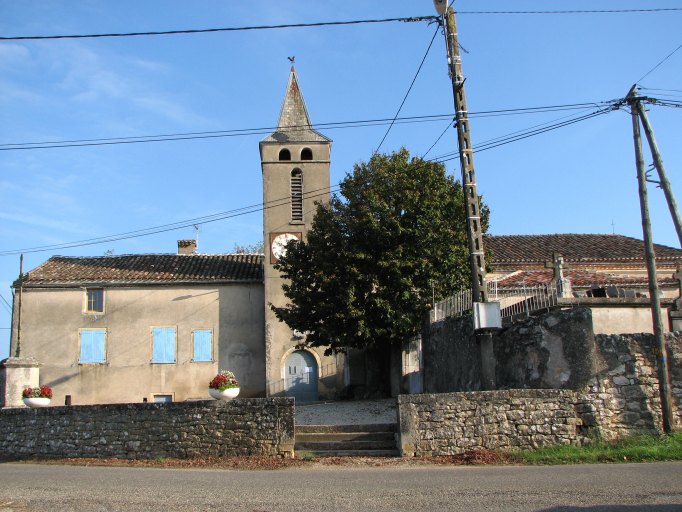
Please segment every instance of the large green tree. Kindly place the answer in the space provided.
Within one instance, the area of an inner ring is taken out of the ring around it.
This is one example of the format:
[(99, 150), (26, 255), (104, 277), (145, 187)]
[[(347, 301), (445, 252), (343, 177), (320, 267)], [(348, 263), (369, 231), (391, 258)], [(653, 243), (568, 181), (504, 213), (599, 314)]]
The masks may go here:
[[(444, 164), (411, 157), (405, 148), (390, 155), (374, 154), (368, 162), (357, 163), (340, 185), (341, 198), (334, 196), (328, 204), (319, 204), (307, 240), (289, 242), (286, 253), (275, 266), (290, 282), (284, 286), (284, 293), (290, 302), (284, 307), (271, 306), (277, 317), (293, 329), (306, 333), (303, 345), (327, 347), (327, 353), (342, 351), (346, 348), (385, 347), (408, 340), (419, 332), (426, 312), (432, 307), (433, 299), (439, 300), (468, 285), (469, 275), (465, 212), (461, 185), (445, 173)], [(483, 226), (487, 226), (487, 209), (483, 207)]]

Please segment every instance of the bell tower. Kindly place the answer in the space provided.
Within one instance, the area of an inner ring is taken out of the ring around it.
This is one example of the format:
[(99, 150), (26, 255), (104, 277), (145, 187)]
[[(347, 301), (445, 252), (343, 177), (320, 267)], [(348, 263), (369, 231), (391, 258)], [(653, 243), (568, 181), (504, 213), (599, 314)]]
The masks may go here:
[[(296, 390), (303, 389), (305, 394), (297, 397), (316, 401), (320, 368), (329, 366), (336, 359), (325, 357), (322, 351), (295, 351), (294, 346), (301, 341), (301, 334), (293, 332), (285, 323), (279, 321), (269, 307), (270, 303), (283, 306), (287, 301), (282, 290), (284, 280), (273, 267), (283, 252), (285, 244), (291, 239), (304, 239), (311, 226), (316, 202), (329, 202), (331, 140), (312, 128), (304, 100), (299, 85), (296, 70), (292, 65), (276, 130), (260, 142), (260, 152), (263, 180), (264, 274), (266, 387), (267, 396), (285, 394), (297, 396)], [(320, 389), (320, 394), (327, 394), (324, 389)]]

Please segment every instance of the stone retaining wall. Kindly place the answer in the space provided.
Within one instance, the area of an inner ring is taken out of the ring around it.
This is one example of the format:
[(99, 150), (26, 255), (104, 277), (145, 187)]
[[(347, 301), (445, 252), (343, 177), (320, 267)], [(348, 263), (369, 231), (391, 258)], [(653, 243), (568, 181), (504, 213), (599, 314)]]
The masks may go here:
[(211, 456), (249, 456), (256, 455), (292, 457), (294, 447), (294, 400), (290, 398), (269, 398), (265, 399), (237, 399), (229, 402), (213, 401), (182, 402), (162, 404), (148, 403), (49, 407), (41, 409), (29, 409), (21, 408), (0, 410), (0, 456), (7, 458), (48, 457), (82, 457), (139, 459), (172, 458), (187, 458)]
[(574, 444), (582, 442), (584, 438), (579, 432), (581, 421), (576, 413), (577, 393), (567, 390), (501, 390), (458, 393), (411, 395), (401, 395), (398, 400), (398, 407), (400, 434), (399, 448), (403, 456), (435, 456), (460, 454), (472, 449), (528, 449), (555, 444)]
[[(596, 335), (597, 373), (581, 392), (578, 410), (585, 425), (605, 439), (613, 439), (629, 434), (662, 432), (662, 427), (658, 373), (658, 347), (653, 334), (640, 333), (617, 335)], [(667, 357), (670, 374), (674, 426), (678, 429), (682, 428), (682, 332), (665, 333), (668, 349)]]

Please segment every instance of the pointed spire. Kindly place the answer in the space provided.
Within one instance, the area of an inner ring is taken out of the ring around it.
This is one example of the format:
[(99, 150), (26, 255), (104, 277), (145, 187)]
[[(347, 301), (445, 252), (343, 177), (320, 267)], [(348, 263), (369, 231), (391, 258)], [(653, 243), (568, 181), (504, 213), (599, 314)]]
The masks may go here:
[(330, 140), (312, 128), (306, 106), (299, 86), (295, 67), (292, 65), (284, 99), (276, 131), (264, 139), (263, 142), (301, 142), (328, 141)]

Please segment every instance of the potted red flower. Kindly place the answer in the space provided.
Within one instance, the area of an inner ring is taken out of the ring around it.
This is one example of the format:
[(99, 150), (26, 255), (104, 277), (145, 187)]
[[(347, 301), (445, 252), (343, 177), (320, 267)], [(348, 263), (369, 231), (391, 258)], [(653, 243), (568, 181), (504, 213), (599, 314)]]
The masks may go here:
[(220, 400), (229, 400), (234, 398), (239, 395), (240, 390), (239, 383), (232, 371), (222, 370), (213, 378), (209, 384), (209, 395), (214, 398)]
[(26, 387), (22, 392), (22, 396), (24, 404), (31, 408), (44, 407), (49, 406), (53, 395), (51, 388), (45, 385), (37, 387)]

